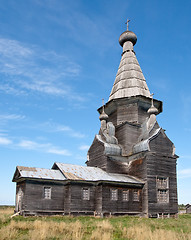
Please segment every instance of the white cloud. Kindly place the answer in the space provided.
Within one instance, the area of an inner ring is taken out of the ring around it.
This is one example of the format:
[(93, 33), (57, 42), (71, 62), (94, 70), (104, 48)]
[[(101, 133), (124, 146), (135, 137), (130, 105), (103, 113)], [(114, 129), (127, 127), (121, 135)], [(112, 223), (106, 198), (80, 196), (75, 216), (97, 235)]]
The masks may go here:
[(85, 135), (75, 130), (68, 126), (63, 125), (59, 125), (50, 123), (43, 124), (44, 126), (47, 125), (49, 130), (52, 130), (54, 132), (67, 132), (68, 135), (75, 138), (84, 138), (85, 136)]
[(56, 154), (59, 155), (70, 156), (71, 154), (68, 150), (64, 149), (61, 149), (49, 143), (41, 144), (43, 143), (38, 143), (33, 141), (27, 140), (22, 140), (18, 145), (19, 147), (30, 150), (40, 151), (48, 153)]
[[(36, 143), (36, 142), (31, 141), (27, 140), (23, 140), (17, 145), (20, 147), (27, 149), (35, 149), (42, 148), (42, 143), (41, 145)], [(44, 148), (44, 145), (43, 146)]]
[(191, 178), (191, 168), (187, 168), (189, 169), (183, 169), (178, 171), (178, 178)]
[(9, 139), (4, 137), (0, 137), (0, 145), (8, 145), (12, 143), (13, 142)]
[(180, 158), (182, 158), (191, 159), (191, 155), (181, 155)]
[(88, 145), (82, 145), (78, 148), (83, 151), (84, 150), (88, 150), (90, 146)]
[(70, 133), (70, 136), (76, 138), (83, 138), (86, 136), (84, 134), (77, 132), (76, 133), (73, 129)]
[[(20, 45), (18, 41), (7, 39), (0, 38), (0, 52), (3, 56), (10, 57), (18, 57), (22, 56), (23, 57), (27, 57), (33, 54), (33, 51), (30, 49), (24, 46)], [(5, 63), (8, 67), (12, 67), (13, 66), (9, 63)], [(14, 60), (17, 61), (17, 59)]]
[(64, 149), (65, 150), (62, 150), (54, 148), (51, 148), (47, 151), (50, 153), (56, 154), (59, 155), (70, 156), (71, 154), (69, 151)]
[(79, 75), (81, 67), (78, 64), (71, 60), (66, 56), (58, 54), (52, 51), (47, 52), (34, 46), (29, 47), (17, 41), (13, 40), (0, 38), (0, 73), (4, 75), (1, 82), (0, 91), (3, 91), (9, 94), (29, 94), (30, 91), (42, 93), (57, 96), (83, 101), (84, 97), (80, 96), (72, 90), (70, 85), (64, 81), (75, 77)]
[(0, 115), (0, 120), (20, 120), (25, 118), (26, 117), (22, 115), (12, 114), (7, 114), (3, 115)]
[(69, 132), (73, 130), (69, 127), (67, 126), (58, 126), (57, 129), (57, 131), (63, 131), (66, 132), (64, 131)]
[(67, 126), (57, 126), (55, 130), (59, 132), (60, 131), (67, 132), (69, 136), (76, 138), (84, 138), (85, 136), (85, 135), (79, 132), (78, 132), (71, 128)]

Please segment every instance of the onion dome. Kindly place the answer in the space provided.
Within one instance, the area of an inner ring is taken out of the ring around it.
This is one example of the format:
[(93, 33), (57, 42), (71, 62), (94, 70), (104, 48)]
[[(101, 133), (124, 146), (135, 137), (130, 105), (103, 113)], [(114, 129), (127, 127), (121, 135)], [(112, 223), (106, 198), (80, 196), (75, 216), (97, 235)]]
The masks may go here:
[(122, 33), (119, 38), (119, 43), (123, 48), (123, 44), (128, 41), (132, 42), (134, 47), (135, 43), (136, 45), (137, 40), (137, 36), (131, 31), (126, 31)]
[(105, 113), (104, 109), (104, 105), (103, 104), (102, 111), (102, 112), (99, 117), (100, 121), (104, 120), (107, 121), (108, 117), (109, 116)]
[(154, 108), (153, 99), (153, 94), (150, 95), (152, 96), (151, 103), (151, 107), (148, 109), (147, 114), (148, 112), (151, 116), (151, 114), (156, 114), (154, 115), (158, 114), (158, 110), (155, 106)]
[(126, 21), (127, 26), (127, 30), (120, 35), (119, 39), (119, 43), (123, 48), (123, 45), (124, 43), (130, 41), (128, 42), (132, 42), (133, 46), (136, 44), (137, 40), (137, 36), (133, 32), (128, 30), (128, 22), (131, 21), (127, 19), (127, 23)]

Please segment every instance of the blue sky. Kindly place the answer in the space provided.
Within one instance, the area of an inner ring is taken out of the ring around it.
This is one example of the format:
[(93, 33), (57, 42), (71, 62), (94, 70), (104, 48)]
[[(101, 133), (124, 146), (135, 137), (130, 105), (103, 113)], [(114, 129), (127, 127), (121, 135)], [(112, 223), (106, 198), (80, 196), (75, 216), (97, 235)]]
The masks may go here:
[(179, 203), (191, 203), (191, 120), (191, 85), (190, 74), (191, 52), (190, 42), (191, 34), (191, 2), (186, 0), (184, 2), (175, 0), (165, 1), (100, 0), (16, 0), (0, 1), (0, 150), (1, 154), (0, 195), (0, 204), (14, 204), (15, 198), (15, 183), (11, 182), (15, 169), (17, 165), (51, 168), (55, 161), (83, 165), (86, 160), (87, 150), (99, 130), (100, 124), (96, 109), (101, 106), (103, 97), (107, 101), (116, 75), (121, 56), (122, 49), (118, 43), (119, 36), (126, 28), (125, 22), (127, 18), (132, 19), (128, 28), (136, 33), (138, 40), (134, 49), (150, 90), (155, 98), (163, 101), (163, 113), (157, 117), (160, 126), (166, 129), (166, 133), (176, 146), (176, 154), (180, 156), (178, 163), (178, 191)]

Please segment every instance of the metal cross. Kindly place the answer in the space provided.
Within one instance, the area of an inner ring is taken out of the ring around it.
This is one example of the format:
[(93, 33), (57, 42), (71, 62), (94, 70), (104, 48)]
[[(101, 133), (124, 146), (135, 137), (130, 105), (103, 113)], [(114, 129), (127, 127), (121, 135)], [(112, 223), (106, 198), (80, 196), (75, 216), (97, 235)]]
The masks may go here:
[(128, 30), (128, 24), (130, 21), (128, 18), (125, 24), (127, 24), (127, 32)]
[(102, 99), (102, 106), (104, 106), (104, 99)]
[(102, 113), (104, 113), (104, 99), (102, 99)]
[(150, 93), (151, 99), (151, 106), (154, 107), (153, 101), (153, 97), (154, 93), (152, 93), (151, 95)]

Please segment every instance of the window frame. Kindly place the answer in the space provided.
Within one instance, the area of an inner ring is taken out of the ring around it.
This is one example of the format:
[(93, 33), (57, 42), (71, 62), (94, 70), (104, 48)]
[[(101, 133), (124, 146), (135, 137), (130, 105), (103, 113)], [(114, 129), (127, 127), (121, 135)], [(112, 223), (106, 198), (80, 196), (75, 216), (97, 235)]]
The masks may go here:
[(158, 189), (157, 192), (157, 202), (160, 203), (169, 203), (169, 190), (167, 189)]
[(164, 203), (169, 203), (169, 177), (156, 176), (156, 191), (157, 203), (166, 204)]
[(83, 187), (82, 190), (82, 200), (87, 201), (91, 200), (90, 199), (90, 188), (86, 187)]
[(161, 177), (157, 176), (156, 179), (156, 183), (157, 189), (168, 189), (169, 187), (169, 177)]
[[(135, 202), (139, 202), (140, 200), (140, 191), (137, 189), (133, 189), (133, 201)], [(135, 194), (136, 194), (136, 195), (135, 196)]]
[(129, 190), (122, 190), (122, 201), (127, 202), (129, 201)]
[(114, 188), (111, 188), (110, 191), (110, 197), (111, 201), (117, 201), (118, 199), (118, 189)]
[[(53, 199), (52, 198), (52, 187), (46, 186), (44, 186), (43, 191), (43, 198), (47, 200)], [(45, 190), (50, 190), (48, 192)]]

